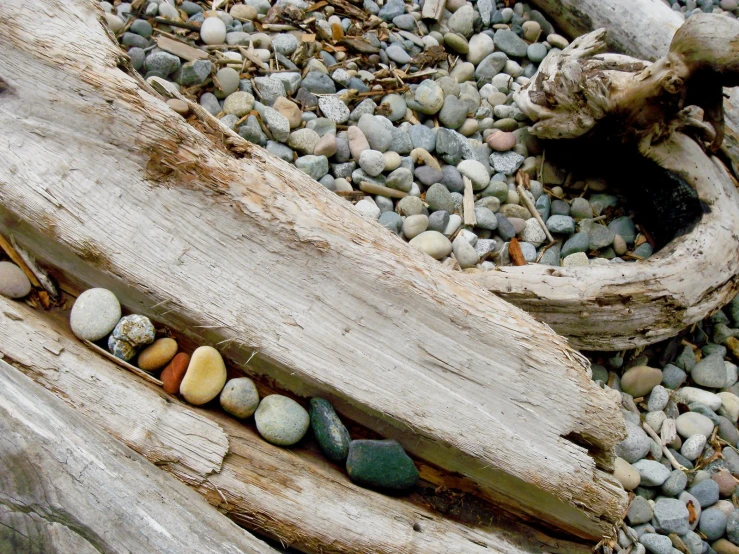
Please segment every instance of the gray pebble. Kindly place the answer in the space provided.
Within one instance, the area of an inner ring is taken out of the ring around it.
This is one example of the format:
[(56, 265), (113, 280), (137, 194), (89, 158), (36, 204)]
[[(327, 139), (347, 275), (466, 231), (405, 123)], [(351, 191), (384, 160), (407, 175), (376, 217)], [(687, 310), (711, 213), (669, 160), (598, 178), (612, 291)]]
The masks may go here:
[(512, 31), (507, 29), (500, 29), (495, 32), (494, 41), (497, 50), (501, 51), (510, 56), (517, 57), (525, 57), (527, 54), (528, 44)]
[(427, 190), (425, 198), (431, 212), (439, 210), (445, 211), (449, 213), (454, 211), (454, 202), (448, 189), (442, 183), (435, 183)]
[(723, 511), (717, 508), (710, 508), (703, 511), (700, 518), (699, 527), (700, 532), (704, 534), (709, 541), (713, 541), (721, 538), (726, 530), (727, 524), (727, 516)]
[(682, 385), (687, 377), (687, 374), (680, 368), (672, 364), (667, 364), (663, 369), (663, 374), (662, 385), (667, 388), (672, 390), (676, 389)]
[(662, 385), (658, 385), (650, 392), (648, 403), (648, 412), (660, 411), (664, 409), (668, 402), (670, 393)]
[(721, 388), (726, 385), (727, 375), (723, 357), (720, 353), (707, 356), (697, 363), (691, 372), (691, 377), (695, 383), (702, 386), (712, 388)]
[(685, 503), (677, 499), (671, 498), (659, 498), (656, 502), (654, 508), (654, 517), (657, 530), (666, 534), (673, 533), (680, 535), (684, 534), (689, 531), (689, 513)]
[(673, 550), (672, 543), (669, 537), (652, 533), (644, 533), (639, 539), (641, 544), (645, 546), (648, 551), (653, 554), (673, 554)]
[(493, 212), (486, 208), (482, 207), (475, 207), (475, 214), (477, 221), (477, 227), (493, 231), (497, 229), (498, 221), (496, 216)]
[(685, 490), (687, 483), (687, 475), (681, 470), (675, 469), (670, 474), (667, 480), (662, 484), (661, 489), (662, 493), (667, 496), (675, 497)]
[[(508, 175), (514, 174), (525, 160), (525, 158), (519, 154), (513, 151), (509, 151), (507, 152), (493, 152), (490, 156), (490, 163), (496, 171)], [(573, 230), (574, 228), (574, 222), (573, 224)]]
[[(627, 513), (627, 518), (630, 525), (636, 525), (649, 522), (654, 515), (652, 507), (648, 500), (638, 496), (632, 500)], [(680, 503), (684, 509), (684, 504)]]
[(219, 398), (220, 403), (226, 412), (238, 418), (243, 419), (249, 417), (254, 414), (259, 404), (259, 396), (254, 382), (250, 379), (245, 377), (230, 379), (221, 391)]
[(696, 498), (702, 509), (704, 509), (716, 503), (719, 499), (719, 487), (717, 483), (711, 479), (707, 479), (689, 488), (688, 491), (692, 496)]
[(651, 460), (642, 459), (632, 464), (640, 473), (642, 486), (653, 487), (662, 485), (666, 481), (670, 474), (670, 471), (663, 465), (658, 462)]
[(397, 234), (399, 234), (402, 226), (403, 221), (401, 216), (397, 213), (393, 211), (387, 211), (381, 213), (379, 220), (380, 224)]
[[(546, 221), (546, 225), (551, 233), (562, 234), (568, 235), (574, 233), (575, 229), (575, 225), (574, 221), (570, 216), (564, 215), (551, 215)], [(588, 238), (587, 245), (585, 249), (567, 251), (568, 253), (562, 255), (565, 256), (575, 252), (584, 252), (589, 246), (589, 238)], [(582, 232), (577, 235), (584, 235), (584, 237), (589, 237), (586, 232)]]
[(302, 171), (314, 179), (319, 180), (328, 173), (328, 159), (324, 156), (307, 155), (298, 158), (295, 162), (295, 166)]

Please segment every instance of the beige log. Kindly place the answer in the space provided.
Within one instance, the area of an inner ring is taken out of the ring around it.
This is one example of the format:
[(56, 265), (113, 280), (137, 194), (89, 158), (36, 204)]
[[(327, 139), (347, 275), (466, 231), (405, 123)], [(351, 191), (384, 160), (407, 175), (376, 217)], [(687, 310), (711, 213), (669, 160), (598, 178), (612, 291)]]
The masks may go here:
[[(532, 0), (532, 4), (546, 14), (557, 28), (567, 36), (574, 38), (599, 28), (607, 29), (607, 39), (609, 48), (613, 51), (645, 60), (653, 61), (667, 54), (673, 35), (684, 21), (683, 17), (672, 10), (666, 3), (659, 0), (628, 0), (628, 7), (620, 0)], [(726, 129), (722, 151), (731, 165), (735, 176), (739, 176), (739, 87), (725, 89), (724, 105), (726, 120)]]
[(212, 507), (194, 491), (161, 471), (143, 457), (118, 441), (56, 397), (4, 361), (0, 360), (0, 468), (0, 551), (7, 553), (42, 552), (47, 554), (142, 553), (167, 552), (210, 554), (276, 553), (277, 551), (239, 527)]
[(588, 362), (547, 327), (405, 243), (300, 172), (205, 118), (194, 127), (166, 106), (153, 90), (118, 68), (126, 61), (101, 24), (102, 14), (90, 0), (11, 0), (0, 3), (0, 15), (8, 29), (0, 37), (0, 76), (6, 84), (0, 98), (0, 228), (49, 265), (78, 278), (81, 285), (110, 287), (126, 307), (186, 333), (194, 342), (216, 344), (232, 362), (251, 373), (265, 375), (301, 396), (326, 395), (344, 415), (400, 443), (415, 455), (472, 481), (483, 495), (514, 511), (591, 541), (611, 533), (622, 517), (628, 498), (611, 473), (614, 446), (624, 435), (619, 409), (588, 377)]
[(639, 146), (639, 152), (687, 180), (710, 209), (690, 233), (676, 239), (646, 261), (572, 268), (539, 266), (507, 267), (474, 276), (485, 287), (536, 316), (570, 339), (571, 344), (589, 350), (623, 350), (667, 339), (727, 303), (737, 292), (739, 236), (739, 196), (734, 178), (718, 158), (706, 154), (700, 145), (681, 131), (697, 131), (706, 149), (718, 145), (723, 130), (720, 105), (713, 111), (709, 100), (706, 111), (683, 105), (687, 87), (698, 81), (709, 99), (720, 95), (720, 85), (711, 91), (709, 79), (691, 81), (693, 74), (717, 75), (726, 82), (736, 81), (738, 73), (736, 41), (713, 42), (715, 29), (723, 37), (739, 36), (739, 23), (719, 15), (692, 16), (676, 36), (670, 55), (652, 64), (620, 55), (604, 54), (606, 29), (579, 37), (561, 53), (553, 53), (543, 61), (536, 76), (516, 97), (519, 108), (535, 122), (531, 132), (542, 138), (572, 138), (597, 131), (599, 122), (614, 112), (623, 124), (622, 135)]
[[(270, 444), (259, 437), (251, 421), (244, 424), (219, 411), (191, 407), (91, 351), (72, 337), (65, 320), (53, 319), (22, 304), (0, 297), (0, 354), (23, 373), (65, 401), (78, 413), (68, 423), (85, 429), (92, 421), (129, 447), (196, 490), (212, 504), (240, 524), (304, 552), (381, 553), (484, 553), (519, 554), (544, 551), (566, 554), (588, 554), (588, 545), (558, 540), (503, 515), (491, 506), (473, 511), (469, 502), (465, 504), (472, 526), (446, 518), (422, 505), (417, 494), (408, 499), (387, 496), (353, 485), (339, 468), (329, 463), (308, 444), (287, 450)], [(192, 529), (208, 530), (207, 506), (202, 527), (189, 520)], [(98, 434), (85, 435), (90, 441), (107, 444)], [(422, 476), (430, 479), (429, 468), (420, 467)], [(31, 395), (16, 395), (18, 399), (32, 400)]]

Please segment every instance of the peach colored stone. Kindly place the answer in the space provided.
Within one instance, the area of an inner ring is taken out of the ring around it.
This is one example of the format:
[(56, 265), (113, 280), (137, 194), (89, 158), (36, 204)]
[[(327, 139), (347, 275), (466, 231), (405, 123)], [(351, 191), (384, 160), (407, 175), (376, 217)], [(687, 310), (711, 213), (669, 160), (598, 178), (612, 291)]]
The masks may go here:
[(288, 120), (291, 129), (298, 128), (301, 124), (302, 113), (299, 107), (295, 103), (284, 97), (279, 97), (274, 103), (273, 108), (276, 110)]
[(167, 100), (167, 105), (173, 110), (178, 113), (182, 115), (186, 115), (189, 111), (189, 107), (186, 102), (176, 98)]
[(185, 353), (178, 353), (174, 357), (162, 372), (160, 379), (162, 380), (164, 390), (170, 394), (175, 394), (179, 392), (180, 385), (186, 373), (190, 360), (190, 356)]
[(486, 142), (491, 149), (501, 152), (507, 151), (513, 148), (516, 144), (516, 138), (514, 133), (500, 131), (490, 134), (487, 138)]
[(621, 379), (621, 387), (623, 391), (635, 397), (643, 397), (649, 394), (654, 387), (662, 382), (662, 371), (658, 369), (647, 366), (637, 366), (629, 369), (624, 373)]
[(169, 338), (160, 338), (154, 342), (140, 353), (138, 359), (138, 364), (140, 368), (146, 371), (154, 371), (160, 369), (168, 364), (177, 353), (178, 347), (176, 340)]
[(720, 497), (728, 497), (732, 495), (737, 485), (736, 481), (729, 471), (724, 468), (710, 477), (719, 485)]

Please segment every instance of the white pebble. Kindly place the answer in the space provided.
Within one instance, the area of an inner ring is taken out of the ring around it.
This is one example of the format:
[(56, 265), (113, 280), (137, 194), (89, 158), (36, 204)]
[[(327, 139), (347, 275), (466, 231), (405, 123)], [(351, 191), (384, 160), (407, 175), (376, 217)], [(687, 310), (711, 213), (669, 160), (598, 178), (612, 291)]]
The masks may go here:
[(226, 35), (226, 25), (219, 17), (207, 17), (201, 25), (200, 36), (204, 43), (208, 45), (221, 44), (225, 43)]

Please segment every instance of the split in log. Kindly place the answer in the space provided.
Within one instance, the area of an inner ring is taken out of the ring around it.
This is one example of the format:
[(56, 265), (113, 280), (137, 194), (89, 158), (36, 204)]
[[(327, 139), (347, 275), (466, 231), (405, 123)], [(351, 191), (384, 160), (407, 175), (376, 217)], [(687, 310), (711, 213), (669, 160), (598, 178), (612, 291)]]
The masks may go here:
[(584, 539), (598, 540), (620, 523), (628, 498), (612, 474), (613, 448), (625, 434), (619, 408), (588, 377), (588, 362), (547, 327), (426, 256), (352, 208), (304, 174), (209, 120), (197, 121), (199, 130), (171, 111), (149, 86), (118, 68), (126, 60), (104, 30), (94, 0), (37, 0), (33, 11), (21, 0), (0, 2), (0, 17), (9, 24), (0, 38), (0, 76), (7, 84), (0, 98), (0, 227), (41, 260), (80, 280), (83, 285), (111, 289), (129, 309), (188, 333), (194, 342), (216, 344), (226, 357), (252, 374), (266, 375), (300, 396), (326, 395), (342, 414), (389, 438), (394, 438), (417, 457), (472, 480), (483, 495), (507, 509)]
[[(80, 416), (67, 420), (80, 430), (93, 422), (159, 467), (195, 489), (214, 506), (245, 527), (305, 552), (377, 553), (381, 554), (442, 552), (519, 554), (545, 552), (568, 554), (589, 554), (589, 546), (554, 538), (512, 519), (458, 489), (462, 480), (445, 475), (426, 465), (420, 465), (421, 479), (431, 482), (406, 499), (383, 495), (351, 484), (346, 475), (304, 444), (287, 450), (267, 443), (250, 427), (218, 411), (188, 406), (154, 386), (98, 356), (71, 336), (65, 321), (48, 317), (19, 303), (0, 297), (0, 353), (23, 373), (67, 402)], [(464, 517), (459, 522), (443, 517), (426, 506), (435, 507)], [(89, 437), (98, 444), (106, 444), (97, 433)], [(18, 394), (14, 400), (29, 400), (29, 395)], [(195, 523), (190, 523), (190, 529), (203, 529)], [(444, 491), (436, 495), (434, 486)]]
[[(191, 489), (160, 470), (140, 455), (111, 437), (96, 425), (4, 361), (0, 360), (0, 471), (0, 551), (5, 553), (94, 554), (101, 552), (195, 552), (204, 554), (273, 553), (278, 552), (228, 520)], [(101, 390), (105, 397), (109, 391)]]
[[(685, 203), (672, 210), (662, 208), (662, 221), (672, 226), (671, 234), (684, 234), (644, 262), (579, 268), (528, 266), (478, 274), (474, 277), (484, 286), (546, 322), (580, 348), (594, 350), (622, 350), (655, 342), (674, 335), (730, 300), (737, 293), (739, 268), (736, 252), (739, 248), (739, 197), (733, 177), (718, 159), (705, 154), (698, 144), (680, 131), (697, 131), (709, 149), (715, 147), (722, 132), (721, 104), (713, 102), (721, 90), (720, 81), (733, 85), (739, 73), (733, 47), (723, 44), (727, 34), (739, 35), (739, 22), (717, 15), (693, 16), (676, 34), (670, 55), (653, 64), (620, 55), (604, 54), (606, 32), (602, 30), (580, 37), (564, 50), (546, 57), (532, 81), (516, 96), (519, 107), (536, 122), (531, 131), (538, 136), (566, 143), (565, 137), (582, 137), (591, 142), (603, 132), (612, 143), (631, 142), (632, 148), (667, 172), (666, 182)], [(720, 44), (714, 44), (709, 29), (722, 28)], [(691, 104), (692, 100), (702, 104), (704, 111)], [(676, 214), (694, 217), (681, 220)]]

